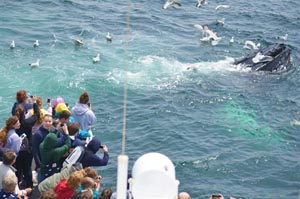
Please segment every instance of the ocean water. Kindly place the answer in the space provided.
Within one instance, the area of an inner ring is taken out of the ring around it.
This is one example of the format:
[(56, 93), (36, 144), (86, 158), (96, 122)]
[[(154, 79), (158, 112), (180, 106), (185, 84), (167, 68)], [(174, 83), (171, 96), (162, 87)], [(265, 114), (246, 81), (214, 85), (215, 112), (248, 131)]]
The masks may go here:
[[(21, 0), (19, 1), (0, 1), (0, 123), (2, 127), (10, 115), (11, 107), (15, 100), (15, 92), (20, 89), (26, 89), (30, 94), (53, 99), (61, 95), (72, 107), (82, 92), (87, 91), (98, 121), (92, 131), (109, 148), (110, 160), (108, 166), (97, 168), (103, 178), (102, 187), (116, 188), (117, 157), (121, 152), (123, 102), (125, 76), (128, 83), (126, 143), (126, 153), (129, 157), (129, 170), (136, 159), (147, 152), (159, 152), (168, 156), (174, 163), (176, 170), (176, 177), (180, 182), (179, 191), (188, 191), (193, 198), (202, 199), (208, 198), (213, 193), (222, 193), (227, 199), (231, 196), (250, 199), (277, 198), (299, 198), (300, 186), (300, 140), (299, 136), (300, 120), (300, 86), (299, 55), (300, 22), (299, 1), (291, 0), (240, 1), (236, 0), (208, 0), (208, 4), (196, 10), (196, 0), (180, 0), (182, 7), (162, 10), (163, 0), (148, 1), (144, 0), (132, 1), (129, 7), (127, 1), (93, 0)], [(242, 47), (244, 40), (251, 40), (263, 47), (280, 42), (277, 37), (287, 34), (289, 38), (285, 42), (292, 50), (292, 67), (290, 71), (276, 75), (260, 72), (250, 72), (229, 63), (234, 59), (250, 52)], [(206, 25), (223, 38), (218, 45), (213, 46), (209, 43), (200, 41), (201, 35), (199, 30), (192, 26), (196, 23)], [(226, 3), (232, 8), (215, 11), (215, 6)], [(28, 64), (35, 61), (40, 58), (40, 67), (31, 69)], [(72, 39), (83, 39), (84, 45), (80, 47), (75, 46)], [(108, 31), (113, 35), (113, 40), (110, 44), (104, 39)], [(216, 20), (226, 18), (224, 27), (216, 26)], [(102, 60), (98, 63), (93, 63), (92, 59), (99, 52)], [(11, 51), (8, 45), (14, 39), (17, 47)], [(190, 65), (198, 67), (197, 71), (186, 71)], [(33, 43), (37, 38), (40, 42), (40, 47), (34, 48)], [(236, 39), (232, 45), (228, 43), (232, 36)]]

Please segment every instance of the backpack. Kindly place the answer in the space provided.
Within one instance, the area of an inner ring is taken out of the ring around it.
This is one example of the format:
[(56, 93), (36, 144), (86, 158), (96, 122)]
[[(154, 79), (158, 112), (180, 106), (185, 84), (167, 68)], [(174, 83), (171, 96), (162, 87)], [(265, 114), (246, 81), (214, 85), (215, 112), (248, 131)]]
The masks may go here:
[(85, 148), (82, 146), (78, 146), (74, 148), (74, 149), (68, 156), (63, 163), (63, 168), (70, 164), (72, 164), (72, 165), (78, 162), (80, 162), (83, 157), (84, 157), (85, 153)]

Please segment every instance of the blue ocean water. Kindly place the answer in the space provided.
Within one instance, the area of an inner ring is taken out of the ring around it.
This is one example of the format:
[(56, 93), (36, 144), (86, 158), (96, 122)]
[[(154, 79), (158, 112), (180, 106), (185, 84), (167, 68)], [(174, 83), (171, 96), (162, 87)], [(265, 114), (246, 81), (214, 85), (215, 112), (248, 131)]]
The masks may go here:
[[(240, 1), (236, 0), (212, 0), (199, 9), (195, 9), (196, 0), (181, 0), (182, 7), (162, 10), (163, 0), (155, 1), (140, 0), (131, 2), (129, 7), (127, 1), (91, 0), (21, 0), (19, 1), (0, 1), (0, 71), (2, 75), (0, 79), (0, 123), (2, 127), (10, 114), (11, 107), (15, 100), (15, 92), (20, 89), (25, 89), (33, 95), (38, 95), (44, 98), (61, 96), (73, 107), (83, 90), (89, 93), (93, 109), (99, 121), (93, 128), (93, 133), (109, 146), (110, 159), (109, 166), (97, 169), (103, 178), (102, 187), (116, 187), (117, 156), (121, 153), (123, 99), (125, 75), (128, 79), (126, 153), (129, 157), (129, 167), (131, 170), (134, 161), (144, 153), (155, 151), (167, 155), (176, 166), (176, 177), (180, 182), (179, 191), (188, 191), (193, 198), (206, 199), (213, 193), (221, 193), (227, 198), (231, 196), (246, 198), (298, 198), (300, 187), (300, 149), (299, 140), (300, 111), (299, 48), (300, 22), (299, 1), (291, 0)], [(251, 40), (264, 46), (280, 42), (276, 37), (288, 34), (288, 40), (284, 42), (292, 49), (292, 69), (288, 72), (277, 75), (245, 71), (229, 64), (234, 59), (250, 52), (242, 47), (244, 40)], [(192, 26), (196, 23), (210, 26), (222, 39), (216, 46), (200, 41), (201, 35), (198, 29)], [(215, 11), (215, 6), (226, 3), (232, 8)], [(40, 68), (30, 68), (28, 64), (36, 61), (40, 58)], [(83, 39), (84, 45), (80, 47), (74, 45), (72, 39)], [(113, 40), (110, 44), (104, 39), (108, 31), (113, 35)], [(216, 20), (226, 18), (224, 27), (216, 26)], [(185, 70), (190, 65), (198, 66), (198, 70), (194, 72)], [(101, 61), (94, 64), (91, 59), (100, 53)], [(13, 39), (16, 43), (16, 48), (12, 50), (8, 46)], [(33, 43), (37, 38), (40, 42), (40, 47), (34, 48)], [(129, 10), (130, 14), (129, 30), (126, 25)], [(233, 35), (235, 42), (230, 45), (229, 40)]]

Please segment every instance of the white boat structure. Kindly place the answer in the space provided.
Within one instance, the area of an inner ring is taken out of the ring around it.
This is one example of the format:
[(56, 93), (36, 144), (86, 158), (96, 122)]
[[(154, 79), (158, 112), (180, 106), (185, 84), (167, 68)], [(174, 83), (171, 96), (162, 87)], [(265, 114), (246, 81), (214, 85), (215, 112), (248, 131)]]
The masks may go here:
[[(132, 173), (132, 177), (127, 180), (128, 172), (128, 156), (124, 155), (119, 155), (118, 160), (117, 190), (117, 199), (124, 199), (128, 198), (141, 199), (177, 199), (179, 182), (176, 178), (175, 173), (175, 167), (170, 159), (166, 156), (160, 153), (155, 152), (151, 152), (143, 155), (136, 160), (133, 166)], [(127, 183), (129, 183), (129, 190), (127, 190)]]

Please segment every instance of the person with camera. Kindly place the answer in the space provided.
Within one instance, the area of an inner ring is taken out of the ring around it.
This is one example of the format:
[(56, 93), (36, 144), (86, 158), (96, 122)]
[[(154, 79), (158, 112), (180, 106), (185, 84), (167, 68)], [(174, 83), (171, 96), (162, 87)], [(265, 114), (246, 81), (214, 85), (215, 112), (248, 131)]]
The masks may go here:
[(93, 111), (92, 112), (92, 107), (90, 102), (89, 100), (89, 96), (87, 92), (83, 92), (80, 96), (78, 102), (72, 109), (71, 111), (73, 118), (74, 116), (75, 121), (79, 123), (81, 128), (81, 130), (79, 134), (80, 137), (85, 137), (81, 135), (87, 135), (86, 137), (92, 136), (91, 127), (91, 126), (95, 124), (97, 120), (95, 115)]
[(20, 124), (20, 128), (16, 129), (16, 133), (20, 136), (25, 134), (26, 136), (22, 138), (22, 142), (20, 151), (17, 158), (16, 163), (15, 163), (17, 171), (16, 173), (18, 180), (23, 182), (20, 186), (28, 187), (32, 188), (33, 186), (32, 175), (32, 170), (31, 166), (33, 157), (32, 152), (32, 129), (36, 122), (40, 116), (40, 111), (36, 102), (37, 98), (33, 96), (33, 113), (30, 117), (26, 118), (26, 111), (25, 107), (21, 104), (17, 105), (15, 109), (15, 116), (17, 116), (19, 120)]
[[(108, 147), (105, 145), (101, 145), (101, 141), (98, 138), (94, 137), (93, 137), (91, 141), (90, 140), (85, 148), (85, 154), (81, 160), (80, 162), (82, 163), (83, 168), (91, 166), (105, 166), (107, 165), (109, 160)], [(99, 150), (101, 148), (103, 152), (103, 156), (102, 158), (100, 157), (96, 154)]]

